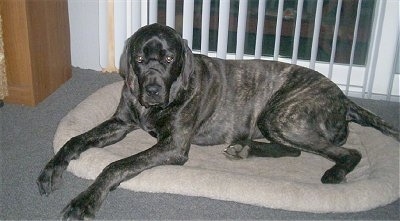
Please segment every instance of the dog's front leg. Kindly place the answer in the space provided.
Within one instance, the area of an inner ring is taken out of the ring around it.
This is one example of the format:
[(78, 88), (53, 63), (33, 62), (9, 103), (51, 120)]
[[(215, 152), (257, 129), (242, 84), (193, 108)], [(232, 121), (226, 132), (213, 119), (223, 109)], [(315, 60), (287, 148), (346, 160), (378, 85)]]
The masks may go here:
[(37, 180), (37, 184), (41, 195), (48, 195), (60, 186), (62, 175), (71, 160), (78, 158), (81, 153), (91, 147), (103, 147), (114, 143), (122, 139), (129, 132), (135, 128), (135, 126), (122, 121), (115, 117), (113, 117), (87, 132), (77, 136), (69, 140), (47, 164), (40, 174)]
[(95, 213), (100, 207), (102, 203), (110, 191), (116, 188), (120, 183), (133, 177), (145, 170), (160, 165), (183, 165), (188, 159), (188, 154), (189, 144), (183, 145), (172, 142), (172, 138), (158, 143), (151, 148), (137, 154), (112, 163), (105, 168), (96, 179), (92, 185), (85, 191), (80, 194), (67, 205), (63, 211), (63, 219), (76, 219), (93, 218)]

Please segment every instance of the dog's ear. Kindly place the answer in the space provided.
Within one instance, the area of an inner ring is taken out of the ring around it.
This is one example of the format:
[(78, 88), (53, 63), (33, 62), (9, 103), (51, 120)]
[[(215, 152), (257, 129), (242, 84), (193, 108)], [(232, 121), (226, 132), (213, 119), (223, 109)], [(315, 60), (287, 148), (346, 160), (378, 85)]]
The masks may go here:
[(127, 39), (129, 40), (126, 40), (124, 48), (120, 58), (119, 71), (119, 73), (124, 80), (125, 83), (128, 88), (132, 91), (135, 96), (137, 96), (139, 92), (139, 88), (136, 75), (134, 73), (130, 60), (131, 59), (130, 52), (131, 50), (130, 45), (131, 39)]
[(119, 73), (122, 78), (126, 81), (127, 81), (132, 68), (131, 67), (129, 55), (129, 49), (130, 39), (127, 39), (125, 42), (124, 48), (122, 53), (120, 57), (119, 69)]
[(184, 59), (183, 57), (183, 62), (182, 69), (180, 77), (181, 78), (182, 86), (185, 90), (188, 88), (190, 77), (192, 74), (194, 70), (193, 67), (193, 55), (191, 50), (188, 46), (188, 43), (186, 39), (184, 39), (182, 40)]
[(183, 49), (182, 50), (182, 68), (180, 72), (180, 74), (177, 79), (172, 85), (170, 90), (169, 99), (169, 103), (170, 103), (175, 100), (176, 97), (181, 88), (185, 90), (188, 89), (189, 85), (190, 76), (192, 75), (194, 69), (193, 68), (193, 55), (189, 47), (188, 46), (187, 41), (183, 39), (182, 42)]

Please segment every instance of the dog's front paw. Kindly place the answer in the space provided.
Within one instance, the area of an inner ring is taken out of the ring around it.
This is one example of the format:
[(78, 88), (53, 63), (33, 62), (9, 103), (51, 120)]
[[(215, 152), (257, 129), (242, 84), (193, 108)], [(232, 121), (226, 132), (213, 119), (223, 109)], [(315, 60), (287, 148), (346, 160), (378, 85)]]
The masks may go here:
[(101, 194), (97, 193), (94, 191), (86, 190), (88, 191), (83, 192), (74, 199), (65, 207), (61, 213), (62, 213), (62, 219), (65, 220), (75, 220), (94, 219), (95, 215), (95, 213), (99, 208), (101, 204), (102, 200), (101, 199)]
[(232, 144), (234, 145), (229, 145), (224, 151), (225, 156), (230, 159), (244, 159), (248, 157), (249, 153), (249, 146), (245, 146), (238, 144)]
[(41, 172), (37, 180), (37, 184), (39, 189), (39, 193), (42, 195), (48, 195), (57, 189), (61, 185), (62, 181), (62, 174), (66, 168), (67, 167), (67, 163), (62, 163), (58, 164), (54, 163), (51, 160)]

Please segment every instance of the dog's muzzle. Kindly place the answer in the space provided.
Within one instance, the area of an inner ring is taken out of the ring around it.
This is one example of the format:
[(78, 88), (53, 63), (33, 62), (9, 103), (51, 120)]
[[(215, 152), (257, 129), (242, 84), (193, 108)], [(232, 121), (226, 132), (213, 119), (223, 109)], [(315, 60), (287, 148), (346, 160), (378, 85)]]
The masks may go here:
[(144, 80), (142, 84), (141, 96), (140, 103), (147, 108), (151, 106), (162, 106), (167, 103), (168, 103), (168, 96), (166, 96), (166, 91), (165, 84), (161, 78), (154, 75)]

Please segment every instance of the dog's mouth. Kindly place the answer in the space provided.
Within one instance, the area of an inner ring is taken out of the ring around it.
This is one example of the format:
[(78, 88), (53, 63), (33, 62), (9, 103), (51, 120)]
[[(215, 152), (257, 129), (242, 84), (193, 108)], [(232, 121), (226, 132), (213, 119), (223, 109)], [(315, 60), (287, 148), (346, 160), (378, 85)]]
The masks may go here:
[(143, 107), (144, 106), (146, 108), (159, 108), (163, 109), (166, 108), (167, 104), (168, 103), (151, 103), (143, 102), (145, 103), (141, 103)]
[(164, 103), (152, 102), (141, 102), (142, 106), (144, 106), (146, 108), (155, 107), (159, 107), (163, 108), (164, 107)]

